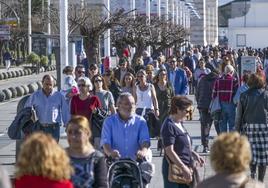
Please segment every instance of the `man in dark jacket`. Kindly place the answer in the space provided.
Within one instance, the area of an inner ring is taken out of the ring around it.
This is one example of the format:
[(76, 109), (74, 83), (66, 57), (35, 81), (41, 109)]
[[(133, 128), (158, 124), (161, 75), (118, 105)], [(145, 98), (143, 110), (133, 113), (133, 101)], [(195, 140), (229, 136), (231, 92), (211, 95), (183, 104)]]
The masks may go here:
[(125, 58), (121, 58), (119, 61), (119, 68), (114, 71), (114, 75), (116, 79), (120, 82), (121, 82), (124, 76), (127, 72), (129, 72), (134, 75), (135, 75), (134, 70), (131, 68), (127, 66), (127, 59)]
[[(197, 103), (197, 107), (199, 110), (200, 115), (201, 131), (201, 139), (203, 147), (203, 152), (205, 153), (209, 152), (208, 148), (209, 138), (209, 134), (213, 119), (212, 118), (210, 113), (209, 112), (209, 106), (212, 99), (212, 92), (214, 83), (217, 78), (218, 78), (218, 74), (214, 72), (210, 72), (210, 73), (202, 77), (199, 82), (197, 86), (196, 97)], [(214, 124), (217, 134), (219, 134), (219, 123), (216, 121), (214, 121)]]

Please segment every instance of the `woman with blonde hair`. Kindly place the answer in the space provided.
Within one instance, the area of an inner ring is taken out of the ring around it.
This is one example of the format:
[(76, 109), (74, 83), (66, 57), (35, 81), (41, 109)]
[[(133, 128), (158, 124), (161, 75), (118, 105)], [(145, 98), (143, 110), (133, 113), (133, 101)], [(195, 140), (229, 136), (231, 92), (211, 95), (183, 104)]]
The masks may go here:
[(57, 143), (50, 135), (41, 133), (34, 133), (27, 138), (23, 144), (20, 152), (16, 166), (16, 170), (15, 175), (16, 176), (15, 185), (16, 188), (37, 188), (73, 188), (72, 184), (69, 180), (73, 171), (73, 169), (70, 164), (70, 161), (66, 153)]
[(247, 139), (247, 137), (243, 136), (236, 132), (230, 133), (223, 133), (218, 136), (214, 142), (211, 148), (210, 158), (212, 166), (217, 174), (200, 183), (196, 188), (215, 188), (213, 187), (222, 188), (264, 188), (264, 184), (251, 180), (247, 176), (247, 171), (248, 171), (251, 159), (251, 154), (250, 145)]
[(91, 135), (90, 125), (86, 117), (80, 116), (73, 116), (69, 122), (67, 128), (67, 138), (69, 146), (66, 150), (71, 160), (71, 164), (74, 166), (75, 172), (71, 179), (75, 187), (76, 188), (107, 188), (107, 167), (105, 161), (104, 155), (100, 152), (94, 149), (93, 145), (89, 142)]

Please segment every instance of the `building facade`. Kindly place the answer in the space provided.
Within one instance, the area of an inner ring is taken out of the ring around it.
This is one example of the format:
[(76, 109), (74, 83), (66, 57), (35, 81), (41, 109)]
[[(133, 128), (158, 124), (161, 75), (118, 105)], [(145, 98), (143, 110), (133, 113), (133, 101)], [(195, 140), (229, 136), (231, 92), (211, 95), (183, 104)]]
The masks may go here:
[(211, 45), (213, 46), (218, 45), (218, 1), (216, 0), (195, 0), (195, 6), (200, 16), (200, 19), (196, 19), (195, 17), (191, 17), (191, 25), (190, 29), (191, 35), (191, 40), (190, 40), (193, 45), (202, 45), (204, 46)]
[[(236, 48), (240, 48), (248, 46), (255, 48), (263, 48), (268, 46), (268, 40), (267, 36), (268, 30), (268, 21), (265, 16), (267, 12), (268, 8), (268, 0), (252, 0), (248, 2), (245, 0), (243, 10), (245, 10), (245, 14), (241, 16), (228, 19), (228, 43), (229, 47)], [(241, 6), (243, 7), (243, 3)]]

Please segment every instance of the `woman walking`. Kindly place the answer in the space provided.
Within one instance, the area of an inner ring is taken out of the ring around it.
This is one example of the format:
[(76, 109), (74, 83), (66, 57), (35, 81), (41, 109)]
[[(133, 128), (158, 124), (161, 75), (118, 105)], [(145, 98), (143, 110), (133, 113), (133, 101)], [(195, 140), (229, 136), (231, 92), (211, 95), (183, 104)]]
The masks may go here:
[(69, 122), (67, 128), (67, 137), (69, 146), (66, 150), (71, 160), (71, 163), (74, 168), (75, 172), (71, 179), (73, 183), (75, 188), (107, 188), (107, 167), (105, 161), (104, 155), (99, 151), (95, 150), (91, 143), (89, 141), (91, 137), (91, 131), (89, 128), (90, 124), (86, 118), (82, 116), (74, 116)]
[[(101, 107), (101, 103), (98, 97), (97, 96), (93, 96), (90, 92), (92, 89), (92, 85), (90, 80), (86, 77), (83, 77), (78, 80), (79, 95), (75, 96), (71, 99), (71, 106), (70, 104), (71, 115), (81, 115), (87, 118), (89, 122), (91, 122), (92, 116), (93, 113), (96, 109)], [(97, 130), (96, 131), (95, 127), (91, 127), (91, 132), (92, 130), (93, 136), (93, 140), (94, 146), (98, 147), (99, 139), (97, 139), (99, 137), (100, 137)], [(94, 140), (95, 138), (96, 138), (96, 140)]]
[(165, 151), (165, 155), (163, 159), (162, 167), (162, 171), (164, 182), (164, 188), (188, 188), (190, 187), (188, 183), (178, 183), (171, 181), (168, 177), (169, 170), (169, 165), (174, 164), (182, 170), (182, 175), (187, 182), (191, 182), (193, 173), (191, 172), (194, 167), (194, 163), (193, 159), (202, 166), (204, 162), (202, 158), (198, 154), (192, 150), (191, 145), (191, 141), (190, 136), (185, 128), (182, 123), (188, 112), (193, 102), (185, 96), (176, 96), (172, 98), (171, 107), (169, 115), (164, 122), (162, 126), (161, 133), (162, 138)]
[(238, 105), (236, 119), (236, 129), (247, 136), (249, 140), (251, 147), (252, 152), (251, 171), (251, 177), (255, 179), (257, 169), (258, 167), (258, 180), (263, 182), (265, 175), (266, 171), (266, 167), (268, 164), (268, 102), (268, 93), (265, 89), (265, 79), (260, 75), (255, 73), (250, 75), (248, 82), (249, 89), (240, 95), (240, 99)]
[(135, 99), (136, 103), (136, 112), (137, 114), (145, 117), (150, 132), (150, 136), (153, 137), (158, 136), (160, 128), (160, 125), (158, 125), (159, 108), (155, 90), (154, 85), (148, 82), (146, 78), (147, 75), (145, 71), (146, 70), (139, 70), (137, 74), (138, 83), (134, 89), (133, 95)]

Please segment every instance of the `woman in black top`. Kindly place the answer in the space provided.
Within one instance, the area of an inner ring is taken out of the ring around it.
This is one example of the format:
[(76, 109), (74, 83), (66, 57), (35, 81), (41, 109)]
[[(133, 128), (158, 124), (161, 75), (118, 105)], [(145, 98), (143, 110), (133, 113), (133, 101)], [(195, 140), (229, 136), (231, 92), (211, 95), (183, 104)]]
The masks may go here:
[(170, 182), (168, 179), (168, 170), (169, 164), (167, 158), (171, 163), (175, 164), (183, 170), (183, 175), (186, 179), (190, 180), (192, 177), (192, 173), (191, 169), (193, 166), (193, 160), (195, 160), (201, 165), (203, 165), (204, 161), (197, 153), (192, 150), (191, 145), (190, 137), (186, 130), (182, 124), (183, 119), (185, 118), (189, 108), (192, 104), (191, 100), (184, 96), (176, 96), (172, 98), (171, 103), (170, 113), (162, 125), (161, 134), (162, 139), (165, 150), (165, 157), (163, 158), (162, 171), (164, 182), (164, 188), (186, 188), (190, 187), (186, 184), (181, 184)]
[(89, 142), (91, 135), (90, 127), (87, 118), (80, 116), (74, 116), (69, 122), (67, 128), (67, 137), (69, 146), (66, 150), (71, 160), (71, 163), (75, 171), (71, 178), (72, 181), (75, 188), (107, 188), (107, 167), (105, 161), (104, 155), (99, 151), (95, 150), (91, 143)]

